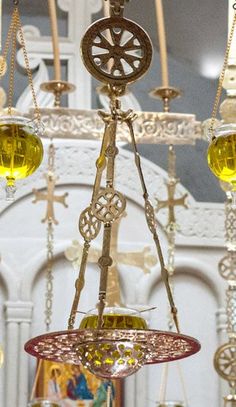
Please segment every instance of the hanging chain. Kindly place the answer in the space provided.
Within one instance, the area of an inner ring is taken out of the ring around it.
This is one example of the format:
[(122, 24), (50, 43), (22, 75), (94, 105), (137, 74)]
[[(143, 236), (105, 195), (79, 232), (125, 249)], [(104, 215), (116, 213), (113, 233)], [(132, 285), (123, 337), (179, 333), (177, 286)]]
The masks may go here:
[(37, 102), (36, 95), (33, 83), (32, 73), (30, 68), (28, 54), (27, 54), (25, 42), (24, 35), (21, 22), (19, 12), (17, 7), (17, 23), (19, 32), (20, 42), (20, 43), (22, 47), (25, 65), (26, 70), (28, 78), (34, 105), (35, 109), (35, 113), (37, 121), (39, 122), (41, 118), (40, 111)]
[(13, 12), (13, 16), (12, 20), (13, 24), (12, 33), (12, 44), (10, 62), (10, 70), (9, 81), (8, 100), (8, 114), (11, 115), (13, 103), (14, 86), (15, 76), (15, 65), (16, 47), (17, 27), (17, 8), (15, 8)]
[(0, 65), (0, 77), (3, 76), (8, 52), (11, 44), (10, 71), (9, 80), (8, 103), (8, 114), (11, 114), (13, 103), (15, 71), (16, 50), (17, 34), (19, 32), (20, 43), (22, 48), (24, 60), (30, 88), (35, 109), (35, 115), (38, 122), (40, 121), (40, 111), (37, 103), (36, 94), (34, 88), (32, 74), (29, 63), (28, 55), (27, 54), (24, 36), (18, 8), (18, 1), (14, 2), (15, 7), (13, 11), (12, 17), (4, 49), (2, 61)]
[(179, 332), (178, 312), (174, 301), (172, 292), (171, 287), (169, 281), (169, 274), (165, 264), (163, 255), (159, 239), (156, 228), (156, 222), (154, 209), (149, 199), (149, 195), (146, 186), (141, 165), (141, 161), (140, 156), (138, 152), (132, 123), (136, 116), (130, 111), (125, 121), (129, 129), (133, 148), (135, 157), (135, 163), (137, 167), (143, 191), (143, 196), (145, 204), (145, 210), (147, 223), (150, 231), (153, 237), (156, 247), (160, 263), (161, 269), (162, 278), (165, 285), (168, 298), (170, 306), (172, 316), (176, 327), (177, 332)]
[(47, 331), (49, 331), (52, 320), (52, 316), (53, 296), (53, 260), (54, 256), (53, 252), (54, 248), (54, 232), (53, 225), (52, 221), (48, 221), (47, 230), (47, 259), (46, 280), (46, 284), (45, 305), (45, 322)]
[(229, 55), (233, 38), (236, 25), (236, 13), (234, 13), (234, 16), (232, 26), (230, 32), (226, 50), (224, 60), (223, 66), (219, 79), (219, 81), (216, 96), (214, 103), (212, 114), (212, 118), (211, 123), (209, 129), (209, 131), (212, 136), (213, 139), (214, 135), (214, 127), (216, 119), (218, 107), (219, 105), (222, 91), (225, 74), (228, 64)]
[[(53, 272), (54, 250), (54, 236), (53, 219), (49, 218), (47, 224), (47, 258), (46, 281), (45, 305), (45, 322), (47, 331), (49, 331), (52, 320), (53, 296)], [(49, 177), (54, 175), (55, 167), (55, 150), (52, 139), (48, 149), (48, 175)]]

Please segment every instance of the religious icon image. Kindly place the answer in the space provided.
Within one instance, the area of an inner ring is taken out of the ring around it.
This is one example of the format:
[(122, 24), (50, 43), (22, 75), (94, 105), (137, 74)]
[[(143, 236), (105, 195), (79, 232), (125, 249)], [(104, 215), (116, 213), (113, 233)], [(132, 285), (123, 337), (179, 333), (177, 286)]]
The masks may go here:
[(41, 367), (40, 372), (39, 382), (37, 393), (37, 397), (42, 397), (59, 404), (62, 407), (103, 407), (107, 405), (107, 392), (110, 385), (111, 390), (111, 403), (110, 407), (121, 407), (122, 389), (120, 381), (112, 382), (108, 380), (97, 378), (81, 365), (77, 365), (61, 364), (48, 361), (44, 361)]

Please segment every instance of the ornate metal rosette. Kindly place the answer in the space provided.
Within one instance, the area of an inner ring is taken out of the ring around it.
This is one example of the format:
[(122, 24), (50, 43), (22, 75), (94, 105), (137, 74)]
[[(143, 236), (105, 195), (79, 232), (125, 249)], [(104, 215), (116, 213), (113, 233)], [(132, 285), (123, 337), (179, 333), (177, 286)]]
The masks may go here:
[(86, 241), (90, 241), (96, 238), (99, 233), (101, 226), (101, 222), (94, 216), (92, 212), (91, 207), (87, 207), (81, 214), (79, 220), (79, 229), (82, 236)]
[(130, 344), (141, 345), (145, 353), (145, 357), (144, 364), (149, 364), (167, 362), (184, 358), (196, 353), (200, 350), (200, 343), (194, 338), (184, 335), (171, 332), (152, 330), (121, 330), (117, 329), (113, 330), (108, 329), (100, 330), (93, 330), (85, 329), (83, 330), (72, 330), (49, 333), (32, 339), (26, 343), (25, 348), (26, 352), (36, 357), (57, 362), (77, 364), (81, 363), (81, 355), (75, 350), (81, 345), (91, 343), (103, 343), (105, 344), (110, 342), (120, 344), (129, 342)]
[(108, 222), (112, 222), (120, 217), (124, 211), (126, 206), (126, 201), (124, 197), (120, 192), (116, 191), (112, 188), (107, 188), (101, 192), (97, 197), (95, 201), (92, 206), (92, 211), (95, 217), (99, 220), (105, 223)]
[(236, 343), (232, 342), (233, 343), (228, 343), (223, 345), (219, 347), (215, 354), (214, 361), (214, 366), (219, 375), (224, 379), (230, 382), (236, 382)]
[(81, 45), (83, 61), (86, 67), (93, 77), (103, 82), (118, 86), (127, 84), (135, 81), (145, 74), (149, 67), (152, 59), (152, 47), (151, 42), (147, 34), (142, 28), (132, 21), (122, 18), (114, 16), (109, 18), (102, 19), (95, 23), (88, 29), (83, 38)]
[(236, 279), (236, 253), (232, 251), (229, 251), (226, 256), (222, 258), (220, 262), (219, 263), (218, 267), (220, 275), (225, 279), (229, 281), (235, 281)]

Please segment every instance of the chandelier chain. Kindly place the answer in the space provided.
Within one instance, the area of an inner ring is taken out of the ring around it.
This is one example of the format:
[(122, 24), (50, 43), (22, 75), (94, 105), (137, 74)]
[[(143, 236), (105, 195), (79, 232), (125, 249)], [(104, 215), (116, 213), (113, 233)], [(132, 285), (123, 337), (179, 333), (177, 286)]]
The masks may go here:
[[(45, 322), (47, 331), (49, 331), (52, 320), (53, 296), (53, 272), (54, 250), (54, 236), (53, 219), (49, 217), (47, 221), (47, 258), (46, 281), (45, 304)], [(48, 149), (48, 177), (54, 176), (55, 164), (55, 149), (53, 143), (51, 142)]]
[(15, 14), (15, 10), (14, 9), (13, 14), (9, 28), (7, 35), (7, 36), (3, 53), (3, 57), (0, 66), (0, 77), (2, 77), (4, 75), (5, 67), (7, 56), (9, 50), (10, 44), (11, 39), (13, 35), (14, 23)]
[(15, 76), (15, 64), (16, 46), (17, 26), (17, 7), (13, 12), (13, 17), (12, 22), (13, 20), (12, 40), (12, 44), (10, 60), (10, 70), (9, 81), (8, 100), (8, 114), (11, 115), (12, 108), (13, 104), (14, 86)]
[(26, 49), (25, 40), (20, 17), (19, 12), (17, 6), (16, 8), (17, 23), (18, 27), (20, 40), (20, 45), (21, 43), (24, 58), (25, 66), (28, 78), (34, 105), (35, 109), (35, 115), (38, 122), (40, 121), (41, 117), (39, 107), (38, 107), (36, 95), (33, 83), (33, 79), (32, 74), (30, 67), (28, 55)]
[[(137, 167), (142, 187), (143, 191), (143, 196), (145, 203), (146, 218), (148, 225), (153, 237), (156, 247), (161, 268), (161, 272), (162, 276), (166, 289), (171, 311), (176, 328), (177, 332), (180, 332), (179, 327), (178, 316), (178, 312), (174, 300), (172, 292), (169, 281), (169, 274), (167, 268), (166, 268), (162, 251), (158, 235), (156, 229), (155, 213), (152, 205), (149, 200), (149, 195), (147, 190), (141, 165), (141, 160), (137, 148), (132, 122), (133, 121), (129, 118), (126, 122), (130, 131), (131, 139), (132, 144), (135, 156), (135, 163)], [(151, 215), (147, 216), (147, 206)], [(150, 218), (153, 220), (150, 226)]]
[(45, 322), (47, 331), (49, 331), (52, 320), (53, 295), (53, 264), (54, 252), (53, 254), (54, 248), (54, 232), (53, 223), (52, 221), (48, 221), (47, 232), (47, 259), (46, 280), (46, 285), (45, 306)]
[(214, 137), (214, 132), (213, 134), (217, 113), (217, 112), (220, 101), (223, 85), (225, 74), (228, 64), (229, 55), (231, 47), (235, 29), (236, 25), (236, 13), (235, 11), (233, 21), (228, 40), (225, 54), (223, 66), (219, 79), (217, 91), (214, 103), (212, 114), (212, 118), (209, 129), (210, 134)]

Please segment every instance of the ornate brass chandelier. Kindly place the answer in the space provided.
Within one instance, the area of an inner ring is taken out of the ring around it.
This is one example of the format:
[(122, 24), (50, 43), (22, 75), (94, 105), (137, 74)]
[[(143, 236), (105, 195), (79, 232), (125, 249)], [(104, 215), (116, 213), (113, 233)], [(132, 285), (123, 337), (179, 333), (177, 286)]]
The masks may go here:
[[(50, 333), (32, 339), (25, 344), (25, 351), (38, 358), (65, 363), (82, 364), (98, 376), (105, 378), (121, 378), (133, 374), (145, 364), (161, 363), (187, 357), (199, 351), (200, 345), (197, 340), (180, 333), (176, 308), (169, 283), (168, 272), (165, 265), (157, 231), (154, 209), (150, 201), (137, 149), (133, 126), (136, 115), (133, 111), (122, 112), (119, 98), (125, 90), (126, 85), (139, 79), (149, 68), (152, 57), (152, 48), (150, 40), (144, 30), (135, 23), (123, 17), (125, 0), (111, 0), (110, 5), (111, 17), (99, 20), (92, 25), (85, 34), (82, 43), (82, 54), (85, 66), (94, 77), (109, 85), (110, 113), (98, 112), (105, 126), (100, 154), (96, 162), (96, 175), (90, 205), (80, 214), (79, 227), (84, 243), (79, 275), (75, 285), (76, 289), (68, 324), (68, 330)], [(115, 162), (119, 152), (116, 143), (117, 128), (121, 124), (127, 127), (131, 139), (135, 161), (142, 189), (147, 224), (155, 244), (160, 263), (162, 276), (165, 285), (173, 319), (177, 333), (147, 329), (146, 321), (135, 311), (126, 308), (106, 307), (107, 282), (109, 269), (112, 265), (111, 250), (111, 238), (114, 223), (122, 216), (126, 207), (126, 200), (123, 194), (115, 188)], [(91, 242), (98, 236), (103, 224), (103, 237), (102, 254), (98, 261), (101, 273), (97, 308), (86, 315), (78, 329), (74, 329), (81, 294), (85, 281), (85, 274)], [(110, 31), (111, 40), (108, 40), (104, 33)], [(102, 179), (105, 172), (105, 186), (102, 186)]]

